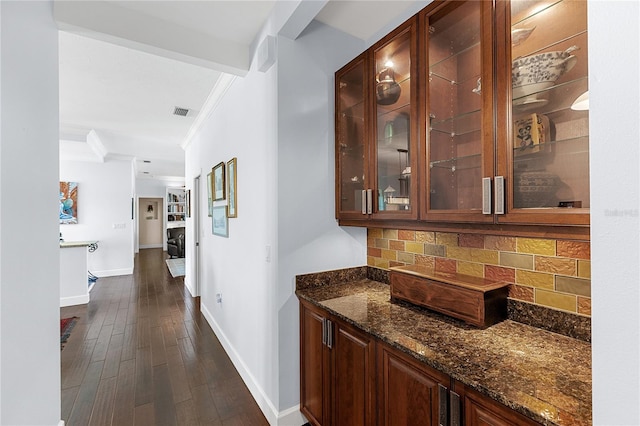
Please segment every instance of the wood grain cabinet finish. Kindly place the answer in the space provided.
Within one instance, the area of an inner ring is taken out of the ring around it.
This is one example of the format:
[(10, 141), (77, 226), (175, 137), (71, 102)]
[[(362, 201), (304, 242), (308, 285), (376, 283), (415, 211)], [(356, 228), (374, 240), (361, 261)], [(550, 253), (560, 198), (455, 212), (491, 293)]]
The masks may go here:
[(300, 305), (300, 385), (301, 411), (311, 424), (317, 426), (337, 425), (342, 426), (412, 426), (416, 425), (435, 426), (473, 426), (534, 425), (538, 423), (452, 379), (447, 375), (333, 316), (323, 309), (301, 300)]
[(418, 165), (417, 108), (417, 16), (407, 21), (335, 73), (335, 158), (336, 176), (335, 189), (336, 219), (363, 222), (380, 219), (389, 220), (416, 220), (418, 216), (418, 183), (413, 173)]
[(351, 425), (358, 426), (375, 425), (374, 403), (375, 363), (375, 342), (373, 338), (337, 320), (332, 320), (334, 340), (332, 351), (332, 364), (333, 394), (332, 401), (333, 425)]
[(464, 426), (531, 426), (540, 424), (491, 399), (457, 382), (455, 384), (455, 390), (463, 396)]
[(300, 304), (300, 340), (301, 396), (301, 411), (313, 425), (329, 424), (329, 408), (327, 403), (329, 396), (329, 384), (330, 376), (328, 354), (324, 343), (325, 319), (323, 312), (305, 304)]
[[(583, 238), (588, 239), (589, 211), (589, 147), (587, 2), (567, 0), (495, 1), (447, 1), (435, 1), (336, 73), (336, 216), (341, 224), (422, 229), (428, 226), (490, 230), (517, 234), (520, 229), (502, 228), (501, 224), (522, 228), (531, 225), (546, 225), (539, 235), (560, 234), (562, 227), (581, 225)], [(381, 80), (396, 82), (400, 97), (378, 98)]]
[(329, 315), (322, 310), (301, 301), (300, 309), (301, 335), (301, 411), (313, 425), (338, 425), (371, 426), (375, 425), (374, 401), (375, 381), (375, 341), (373, 337), (356, 329)]
[(438, 425), (440, 413), (440, 403), (439, 386), (448, 386), (450, 380), (447, 375), (432, 369), (386, 344), (378, 344), (378, 422), (379, 426), (412, 425)]

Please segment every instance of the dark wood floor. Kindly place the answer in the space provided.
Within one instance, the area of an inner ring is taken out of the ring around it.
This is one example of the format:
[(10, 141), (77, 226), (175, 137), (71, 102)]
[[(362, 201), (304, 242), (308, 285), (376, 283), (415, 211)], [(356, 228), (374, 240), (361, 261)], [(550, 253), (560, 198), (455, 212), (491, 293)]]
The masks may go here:
[(200, 311), (198, 299), (192, 299), (183, 284), (183, 278), (172, 278), (165, 263), (166, 254), (159, 249), (145, 249), (136, 256), (134, 275), (99, 279), (91, 293), (91, 303), (61, 309), (61, 317), (78, 316), (79, 320), (61, 354), (62, 418), (68, 426), (105, 425), (267, 425), (266, 420)]

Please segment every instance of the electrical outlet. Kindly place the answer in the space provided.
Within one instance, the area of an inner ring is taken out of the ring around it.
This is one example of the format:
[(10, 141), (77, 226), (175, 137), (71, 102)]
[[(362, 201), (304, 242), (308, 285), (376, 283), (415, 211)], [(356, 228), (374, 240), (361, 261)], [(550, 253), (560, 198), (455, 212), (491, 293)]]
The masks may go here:
[(222, 295), (221, 293), (217, 293), (216, 296), (216, 302), (220, 304), (222, 303)]

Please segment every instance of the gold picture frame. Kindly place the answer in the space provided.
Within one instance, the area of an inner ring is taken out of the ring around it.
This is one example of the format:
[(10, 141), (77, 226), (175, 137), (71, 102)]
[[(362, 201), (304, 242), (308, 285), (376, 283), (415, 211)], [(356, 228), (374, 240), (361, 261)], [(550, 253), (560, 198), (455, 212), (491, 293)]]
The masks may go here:
[(225, 162), (221, 162), (213, 167), (212, 172), (212, 200), (214, 201), (225, 200), (226, 196), (225, 195)]
[(212, 179), (213, 173), (211, 172), (207, 175), (207, 179), (208, 199), (208, 217), (212, 217), (212, 208), (213, 204), (212, 195)]
[(226, 166), (227, 174), (227, 195), (228, 199), (227, 208), (227, 218), (237, 218), (237, 158), (235, 157), (228, 161)]

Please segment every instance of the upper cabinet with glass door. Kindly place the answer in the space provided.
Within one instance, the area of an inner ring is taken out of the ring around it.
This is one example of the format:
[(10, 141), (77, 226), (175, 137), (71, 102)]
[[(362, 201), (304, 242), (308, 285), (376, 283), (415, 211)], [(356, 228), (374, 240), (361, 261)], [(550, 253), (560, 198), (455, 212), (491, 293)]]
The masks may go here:
[(471, 1), (466, 2), (452, 1), (428, 8), (421, 14), (421, 36), (424, 41), (423, 55), (425, 64), (422, 73), (424, 77), (425, 97), (423, 115), (426, 138), (426, 161), (422, 162), (426, 179), (425, 190), (421, 193), (423, 217), (430, 220), (457, 221), (493, 222), (491, 215), (483, 215), (483, 178), (493, 176), (494, 171), (493, 100), (493, 51), (492, 24), (493, 10), (491, 2)]
[[(589, 184), (588, 68), (587, 17), (587, 1), (578, 0), (512, 0), (498, 2), (496, 16), (505, 18), (498, 22), (498, 44), (506, 47), (504, 55), (497, 54), (498, 132), (499, 161), (497, 174), (506, 177), (506, 214), (498, 217), (498, 222), (553, 224), (588, 224), (590, 203)], [(500, 117), (506, 117), (504, 126)]]
[(372, 119), (374, 157), (375, 161), (375, 195), (374, 218), (417, 218), (417, 181), (414, 177), (417, 171), (417, 154), (416, 109), (417, 44), (416, 33), (417, 19), (411, 19), (372, 47), (374, 74), (373, 85), (374, 113)]
[(362, 219), (366, 218), (366, 190), (370, 187), (369, 180), (368, 126), (365, 124), (368, 120), (367, 71), (367, 57), (363, 53), (336, 73), (336, 85), (335, 90), (336, 108), (335, 112), (336, 140), (335, 156), (336, 166), (336, 214), (337, 218)]
[(417, 115), (416, 110), (417, 40), (416, 35), (417, 19), (413, 17), (351, 62), (336, 72), (336, 217), (342, 221), (365, 221), (373, 219), (417, 219), (417, 193), (418, 183), (415, 177), (417, 160)]

